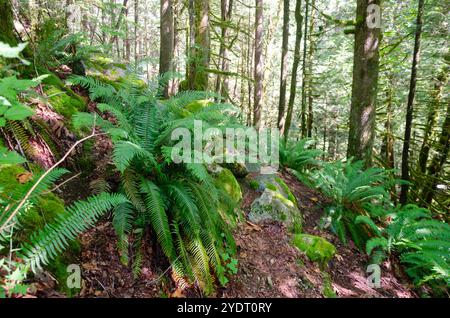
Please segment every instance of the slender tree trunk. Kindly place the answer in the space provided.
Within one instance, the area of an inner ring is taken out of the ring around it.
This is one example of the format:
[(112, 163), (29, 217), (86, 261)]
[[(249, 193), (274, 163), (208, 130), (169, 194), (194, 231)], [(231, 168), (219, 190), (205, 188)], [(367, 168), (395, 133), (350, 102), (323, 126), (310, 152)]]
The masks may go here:
[(288, 55), (289, 33), (289, 20), (290, 16), (289, 5), (289, 0), (283, 0), (283, 22), (282, 45), (281, 61), (280, 84), (280, 91), (278, 111), (278, 119), (277, 124), (278, 128), (282, 128), (284, 126), (284, 122), (286, 102), (286, 94), (288, 71), (287, 72), (288, 62)]
[(448, 67), (446, 66), (438, 75), (435, 82), (433, 91), (431, 93), (431, 101), (429, 105), (429, 111), (426, 122), (423, 140), (421, 148), (419, 155), (418, 164), (418, 169), (420, 173), (425, 173), (431, 145), (434, 139), (434, 130), (436, 123), (438, 111), (440, 107), (443, 89), (446, 85), (448, 77)]
[[(125, 15), (126, 7), (127, 9), (128, 0), (123, 0), (123, 3), (116, 22), (113, 26), (113, 28), (115, 31), (119, 30), (122, 22), (123, 16)], [(109, 42), (110, 45), (117, 41), (118, 37), (116, 33), (115, 35), (112, 36)]]
[[(410, 181), (409, 170), (409, 153), (413, 116), (413, 109), (416, 90), (417, 74), (417, 69), (420, 58), (420, 50), (422, 27), (422, 23), (424, 7), (424, 0), (418, 0), (418, 6), (417, 19), (415, 36), (415, 40), (411, 74), (406, 116), (405, 131), (404, 141), (402, 153), (402, 165), (401, 169), (402, 173), (402, 179), (406, 181)], [(401, 186), (400, 201), (401, 204), (407, 204), (408, 192), (409, 188), (408, 184), (404, 184)]]
[(372, 163), (372, 152), (375, 130), (376, 102), (378, 81), (379, 65), (379, 52), (380, 28), (371, 28), (367, 22), (368, 10), (368, 5), (380, 5), (381, 0), (357, 0), (357, 23), (355, 27), (354, 59), (353, 70), (352, 97), (350, 115), (350, 125), (348, 141), (347, 158), (353, 157), (358, 160), (363, 160), (368, 168)]
[(6, 43), (10, 45), (17, 45), (17, 40), (14, 34), (14, 22), (13, 15), (12, 4), (11, 0), (0, 0), (0, 15), (1, 19), (0, 28), (0, 41)]
[(264, 72), (264, 60), (262, 55), (263, 47), (263, 0), (255, 0), (256, 9), (255, 10), (255, 43), (254, 66), (254, 78), (255, 82), (254, 89), (253, 121), (253, 125), (257, 128), (259, 128), (261, 123), (262, 95), (263, 90)]
[(393, 113), (392, 106), (393, 84), (390, 80), (389, 86), (386, 92), (387, 102), (385, 129), (382, 144), (381, 151), (381, 155), (384, 161), (384, 165), (386, 169), (393, 169), (395, 164), (394, 159), (394, 141), (392, 125), (392, 111)]
[(131, 52), (130, 37), (128, 21), (128, 17), (129, 11), (128, 6), (125, 10), (125, 21), (126, 19), (125, 26), (125, 31), (126, 35), (125, 44), (125, 59), (130, 62)]
[(138, 49), (138, 35), (139, 15), (139, 0), (134, 0), (134, 24), (135, 22), (134, 29), (134, 54), (135, 66), (137, 69), (137, 65), (139, 56)]
[(312, 137), (313, 117), (314, 117), (313, 110), (313, 100), (312, 77), (313, 59), (314, 51), (314, 42), (313, 35), (315, 20), (315, 0), (311, 0), (310, 24), (309, 35), (308, 34), (309, 40), (309, 46), (306, 79), (307, 86), (308, 106), (307, 129), (307, 137), (310, 138)]
[[(173, 8), (171, 0), (160, 0), (160, 47), (159, 70), (160, 75), (173, 71), (174, 42), (174, 29)], [(164, 97), (167, 98), (172, 94), (171, 80), (168, 84), (164, 87)]]
[(300, 50), (302, 35), (302, 27), (303, 17), (301, 14), (301, 0), (296, 0), (295, 16), (296, 26), (296, 36), (294, 50), (294, 56), (290, 88), (290, 93), (287, 111), (286, 118), (284, 124), (281, 128), (281, 132), (284, 136), (284, 140), (287, 141), (292, 119), (293, 110), (297, 89), (297, 77), (298, 67), (300, 63)]
[[(229, 65), (228, 52), (227, 41), (228, 25), (231, 20), (232, 11), (233, 7), (233, 0), (221, 0), (221, 39), (219, 51), (219, 63), (221, 67), (221, 71), (225, 73), (229, 71)], [(216, 86), (215, 88), (216, 92), (221, 94), (223, 98), (227, 99), (229, 92), (229, 80), (227, 75), (223, 75), (223, 80), (221, 75), (219, 72), (216, 79)]]
[(436, 154), (433, 158), (428, 169), (428, 174), (423, 190), (422, 198), (428, 205), (432, 202), (438, 181), (438, 177), (441, 172), (443, 167), (447, 160), (449, 154), (450, 146), (450, 103), (448, 103), (446, 116), (442, 126), (441, 134), (438, 142), (436, 150), (437, 150)]
[[(174, 73), (179, 71), (179, 66), (178, 59), (175, 57), (180, 56), (180, 40), (179, 25), (182, 13), (181, 10), (180, 6), (181, 2), (180, 0), (174, 0), (173, 4), (174, 6), (174, 13), (173, 26), (174, 34), (173, 38), (174, 42), (173, 47), (174, 47), (173, 52), (174, 52), (173, 63), (173, 69)], [(177, 77), (172, 80), (171, 88), (172, 90), (171, 94), (175, 95), (178, 91), (179, 82), (179, 78)]]
[(307, 137), (307, 121), (306, 106), (307, 108), (306, 101), (307, 103), (306, 94), (307, 77), (306, 72), (307, 46), (308, 25), (309, 15), (309, 1), (311, 0), (306, 0), (305, 5), (305, 10), (304, 33), (303, 57), (302, 70), (302, 78), (301, 97), (302, 95), (301, 104), (301, 137), (303, 138)]

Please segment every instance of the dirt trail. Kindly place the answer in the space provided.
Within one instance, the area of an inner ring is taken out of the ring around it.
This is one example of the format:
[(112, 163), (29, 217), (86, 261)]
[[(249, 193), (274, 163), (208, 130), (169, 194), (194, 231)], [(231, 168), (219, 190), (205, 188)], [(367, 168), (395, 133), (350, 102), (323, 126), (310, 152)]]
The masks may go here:
[[(327, 201), (320, 194), (298, 182), (294, 177), (287, 173), (279, 174), (289, 186), (299, 203), (299, 207), (304, 216), (303, 232), (323, 237), (335, 245), (337, 250), (337, 254), (327, 269), (323, 270), (290, 244), (291, 239), (285, 228), (278, 223), (268, 224), (260, 227), (245, 223), (236, 233), (236, 240), (239, 247), (239, 253), (238, 257), (240, 266), (238, 275), (233, 278), (228, 288), (222, 292), (222, 296), (227, 297), (317, 297), (332, 296), (333, 291), (337, 297), (417, 297), (407, 285), (404, 275), (395, 272), (396, 267), (388, 264), (383, 264), (381, 270), (381, 288), (377, 289), (371, 288), (368, 283), (366, 269), (368, 262), (367, 256), (361, 253), (354, 245), (344, 246), (334, 234), (318, 229), (318, 223), (323, 213), (322, 207)], [(245, 192), (243, 206), (244, 212), (248, 212), (253, 198), (257, 196), (253, 190), (243, 186)]]
[[(323, 205), (328, 202), (322, 195), (300, 183), (290, 174), (284, 172), (279, 174), (289, 186), (299, 202), (299, 207), (304, 216), (303, 232), (324, 237), (336, 246), (337, 254), (326, 269), (321, 269), (317, 263), (313, 263), (302, 253), (290, 244), (291, 236), (281, 223), (268, 223), (260, 226), (245, 222), (238, 227), (234, 234), (238, 248), (239, 273), (232, 277), (226, 288), (222, 288), (217, 291), (216, 297), (292, 297), (297, 298), (334, 296), (341, 297), (417, 297), (408, 286), (407, 281), (394, 264), (383, 264), (381, 271), (381, 289), (373, 289), (368, 284), (366, 269), (369, 259), (353, 245), (343, 246), (335, 235), (319, 229), (317, 225), (323, 212)], [(79, 297), (166, 297), (173, 291), (173, 286), (167, 275), (161, 275), (166, 271), (167, 266), (151, 244), (144, 245), (144, 256), (142, 276), (134, 281), (131, 268), (120, 263), (116, 245), (116, 238), (110, 220), (106, 219), (93, 229), (81, 236), (82, 252), (78, 261), (82, 266), (83, 286)], [(253, 201), (260, 193), (249, 188), (244, 181), (242, 185), (243, 195), (242, 210), (247, 214)], [(40, 291), (39, 296), (54, 297), (63, 296), (49, 289)], [(200, 293), (194, 292), (186, 296), (201, 297)], [(146, 242), (151, 242), (149, 237)]]

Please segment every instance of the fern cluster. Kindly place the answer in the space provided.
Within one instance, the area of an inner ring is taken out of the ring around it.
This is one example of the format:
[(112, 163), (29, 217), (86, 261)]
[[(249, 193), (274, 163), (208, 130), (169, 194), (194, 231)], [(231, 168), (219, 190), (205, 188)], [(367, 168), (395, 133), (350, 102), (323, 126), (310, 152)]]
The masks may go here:
[[(113, 115), (115, 119), (114, 124), (93, 114), (81, 113), (74, 116), (74, 125), (79, 128), (92, 126), (94, 120), (97, 126), (111, 134), (114, 146), (112, 159), (117, 169), (121, 174), (121, 190), (131, 202), (118, 205), (114, 211), (114, 226), (119, 239), (118, 246), (123, 262), (128, 263), (129, 238), (134, 232), (142, 233), (149, 224), (165, 255), (172, 265), (172, 275), (180, 285), (196, 285), (207, 294), (213, 291), (215, 278), (222, 284), (226, 283), (225, 271), (225, 263), (222, 257), (228, 251), (234, 251), (235, 247), (228, 223), (234, 218), (234, 209), (236, 204), (225, 191), (216, 185), (212, 176), (203, 164), (186, 163), (176, 164), (171, 161), (171, 150), (175, 142), (170, 139), (173, 128), (183, 127), (193, 131), (195, 120), (203, 120), (203, 128), (214, 127), (222, 128), (234, 118), (228, 114), (235, 111), (231, 105), (206, 103), (201, 105), (196, 101), (208, 99), (209, 94), (204, 92), (183, 92), (167, 100), (158, 99), (161, 89), (157, 84), (142, 88), (125, 83), (117, 89), (92, 78), (72, 78), (73, 83), (86, 87), (98, 103), (100, 113)], [(139, 252), (133, 262), (134, 270), (137, 274), (142, 255)]]
[(357, 216), (366, 214), (362, 206), (368, 202), (378, 203), (382, 206), (390, 204), (389, 189), (399, 180), (393, 180), (388, 171), (381, 168), (372, 167), (366, 170), (363, 169), (363, 162), (360, 161), (356, 162), (350, 160), (346, 162), (340, 161), (329, 163), (323, 163), (321, 168), (312, 172), (309, 176), (314, 186), (327, 196), (333, 200), (332, 204), (326, 208), (327, 215), (324, 221), (339, 237), (345, 244), (348, 233), (356, 245), (362, 250), (366, 241), (369, 237), (368, 229), (354, 222)]
[[(357, 224), (363, 224), (367, 226), (372, 230), (374, 237), (368, 240), (366, 244), (366, 251), (369, 255), (374, 254), (379, 261), (387, 254), (394, 252), (400, 254), (400, 261), (406, 265), (406, 271), (414, 281), (415, 284), (420, 285), (426, 283), (430, 283), (450, 287), (450, 226), (446, 223), (433, 219), (429, 210), (413, 205), (408, 205), (391, 209), (383, 209), (378, 206), (371, 205), (367, 205), (366, 209), (369, 213), (371, 217), (365, 217), (359, 216), (355, 219)], [(384, 221), (388, 219), (390, 220), (385, 228), (379, 228), (372, 219)]]

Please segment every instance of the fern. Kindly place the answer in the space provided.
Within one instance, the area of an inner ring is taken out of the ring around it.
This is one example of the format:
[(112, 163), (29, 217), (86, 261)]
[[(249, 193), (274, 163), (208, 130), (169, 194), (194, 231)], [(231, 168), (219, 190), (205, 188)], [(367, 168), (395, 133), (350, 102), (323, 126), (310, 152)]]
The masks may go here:
[(160, 190), (155, 184), (148, 180), (144, 179), (141, 184), (141, 191), (145, 194), (146, 198), (145, 202), (150, 216), (149, 218), (154, 230), (155, 230), (158, 240), (166, 256), (172, 261), (176, 258), (175, 254), (175, 250), (173, 245), (173, 241), (171, 235), (169, 223), (167, 215), (165, 211), (165, 207), (161, 198)]
[[(203, 164), (174, 164), (171, 159), (171, 150), (174, 144), (170, 137), (174, 128), (183, 127), (192, 131), (194, 127), (194, 120), (203, 119), (204, 128), (213, 127), (222, 128), (225, 123), (234, 121), (232, 114), (236, 112), (231, 105), (208, 103), (191, 104), (197, 100), (210, 98), (212, 94), (201, 92), (184, 92), (164, 101), (158, 100), (159, 80), (145, 88), (139, 88), (129, 84), (123, 83), (118, 91), (96, 79), (71, 77), (72, 83), (89, 89), (92, 98), (97, 98), (99, 110), (108, 112), (116, 118), (115, 123), (95, 118), (96, 126), (112, 135), (114, 148), (112, 156), (114, 165), (121, 174), (121, 189), (131, 203), (125, 212), (119, 206), (114, 221), (120, 249), (124, 252), (130, 228), (143, 229), (150, 224), (162, 249), (172, 266), (172, 276), (181, 286), (198, 285), (207, 295), (212, 291), (216, 276), (224, 283), (224, 269), (220, 257), (222, 249), (236, 252), (234, 240), (229, 230), (229, 225), (235, 217), (235, 202), (222, 190), (217, 187), (213, 178)], [(93, 115), (79, 114), (74, 117), (74, 126), (91, 128), (94, 123)], [(142, 253), (134, 255), (133, 270), (137, 271), (142, 261)]]
[(126, 198), (119, 194), (110, 194), (104, 193), (97, 196), (93, 196), (84, 201), (79, 201), (67, 208), (67, 213), (57, 216), (55, 220), (52, 224), (47, 224), (43, 229), (38, 231), (31, 236), (31, 244), (25, 243), (22, 248), (23, 257), (25, 262), (30, 265), (33, 272), (47, 264), (66, 248), (71, 240), (73, 240), (81, 233), (93, 225), (105, 212), (118, 205), (127, 202)]
[(116, 166), (120, 172), (124, 172), (125, 169), (129, 166), (131, 162), (135, 157), (139, 157), (147, 162), (151, 163), (152, 165), (156, 165), (156, 161), (151, 153), (143, 149), (138, 145), (128, 141), (117, 141), (114, 148), (113, 155), (113, 159)]
[(134, 217), (134, 210), (132, 205), (128, 202), (121, 204), (116, 206), (113, 211), (113, 225), (116, 232), (118, 236), (118, 243), (117, 243), (121, 258), (123, 264), (127, 265), (129, 261), (128, 252), (128, 244), (129, 246), (128, 236), (132, 230), (133, 223)]

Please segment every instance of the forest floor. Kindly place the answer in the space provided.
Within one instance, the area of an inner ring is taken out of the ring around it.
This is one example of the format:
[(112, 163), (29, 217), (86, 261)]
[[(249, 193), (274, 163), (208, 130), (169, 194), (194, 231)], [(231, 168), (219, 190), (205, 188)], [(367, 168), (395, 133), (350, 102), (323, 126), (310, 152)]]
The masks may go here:
[[(234, 234), (238, 248), (239, 273), (232, 277), (227, 287), (218, 289), (214, 297), (291, 297), (295, 298), (322, 297), (417, 297), (396, 262), (385, 262), (381, 267), (381, 287), (376, 289), (369, 286), (366, 270), (369, 259), (350, 242), (347, 246), (343, 245), (335, 235), (318, 227), (327, 199), (301, 183), (286, 171), (279, 174), (289, 186), (296, 197), (304, 217), (303, 232), (323, 237), (336, 246), (336, 255), (326, 268), (322, 268), (316, 263), (312, 262), (302, 253), (290, 244), (291, 236), (287, 230), (281, 223), (273, 222), (260, 225), (253, 224), (247, 221), (240, 224)], [(94, 228), (81, 236), (81, 254), (75, 262), (81, 264), (83, 280), (82, 287), (78, 297), (177, 297), (181, 296), (203, 297), (198, 291), (191, 291), (187, 294), (173, 293), (174, 287), (167, 275), (169, 266), (156, 246), (148, 243), (151, 239), (147, 239), (144, 245), (144, 257), (141, 276), (134, 280), (131, 266), (124, 266), (120, 261), (116, 246), (116, 239), (110, 218), (107, 217)], [(246, 183), (242, 181), (243, 198), (241, 207), (245, 215), (250, 211), (251, 202), (261, 194), (251, 189)], [(37, 297), (65, 297), (54, 290), (54, 284), (46, 284), (40, 281), (37, 288)], [(70, 186), (71, 199), (78, 199), (76, 193), (84, 188), (81, 183)]]

